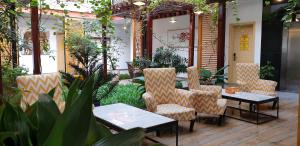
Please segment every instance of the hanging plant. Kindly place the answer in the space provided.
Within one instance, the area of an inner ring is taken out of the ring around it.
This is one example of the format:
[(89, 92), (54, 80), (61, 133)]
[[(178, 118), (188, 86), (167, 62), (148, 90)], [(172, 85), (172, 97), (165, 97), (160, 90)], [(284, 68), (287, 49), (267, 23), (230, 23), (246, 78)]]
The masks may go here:
[[(287, 5), (284, 7), (283, 8), (285, 11), (284, 15), (281, 20), (282, 21), (285, 28), (291, 27), (290, 26), (291, 24), (295, 15), (296, 15), (296, 7), (299, 6), (300, 6), (300, 0), (288, 0)], [(265, 3), (263, 3), (267, 6), (271, 4), (271, 0), (265, 0)]]

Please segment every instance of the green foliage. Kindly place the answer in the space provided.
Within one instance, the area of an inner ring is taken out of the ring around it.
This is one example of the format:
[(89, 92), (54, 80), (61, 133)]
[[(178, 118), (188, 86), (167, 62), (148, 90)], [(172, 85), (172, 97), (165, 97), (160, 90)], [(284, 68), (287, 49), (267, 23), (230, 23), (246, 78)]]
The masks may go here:
[(4, 63), (2, 67), (2, 74), (3, 83), (4, 94), (3, 92), (4, 97), (21, 96), (19, 91), (18, 91), (16, 83), (16, 79), (18, 76), (25, 75), (28, 73), (28, 69), (27, 69), (23, 67), (19, 67), (13, 68), (10, 64), (6, 63)]
[(296, 13), (296, 11), (297, 3), (300, 7), (300, 3), (299, 0), (288, 0), (288, 3), (286, 7), (284, 8), (286, 12), (285, 11), (285, 15), (282, 18), (282, 20), (284, 24), (285, 27), (289, 27), (290, 26), (294, 16)]
[[(106, 105), (116, 103), (123, 103), (127, 104), (140, 108), (144, 109), (145, 108), (145, 104), (142, 99), (141, 96), (143, 93), (143, 91), (141, 91), (138, 85), (134, 84), (129, 84), (125, 85), (120, 85), (116, 86), (112, 92), (105, 98), (101, 100), (101, 105)], [(98, 90), (102, 90), (101, 88)], [(102, 92), (97, 92), (100, 93)]]
[(260, 78), (263, 79), (269, 79), (273, 77), (274, 77), (275, 68), (270, 61), (267, 61), (267, 64), (263, 66), (260, 67)]
[(151, 66), (155, 68), (164, 68), (173, 67), (176, 69), (176, 73), (185, 72), (186, 72), (186, 67), (187, 59), (182, 57), (177, 54), (176, 54), (175, 50), (169, 49), (165, 49), (162, 47), (158, 48), (157, 48), (154, 56), (153, 63)]
[[(22, 146), (34, 145), (39, 146), (74, 146), (72, 145), (80, 146), (89, 145), (106, 146), (111, 144), (122, 145), (123, 143), (126, 145), (141, 145), (144, 136), (144, 132), (142, 129), (138, 128), (116, 134), (112, 134), (106, 127), (101, 124), (96, 122), (94, 115), (92, 113), (92, 96), (96, 92), (93, 88), (96, 80), (94, 74), (84, 82), (84, 86), (80, 84), (83, 82), (76, 81), (72, 84), (67, 96), (66, 104), (64, 112), (60, 113), (56, 104), (50, 95), (45, 94), (40, 96), (37, 102), (32, 105), (24, 112), (19, 105), (10, 103), (9, 101), (4, 101), (4, 104), (0, 106), (0, 145), (7, 146), (19, 145)], [(82, 90), (79, 86), (83, 86)]]
[(135, 67), (138, 67), (140, 69), (144, 69), (150, 67), (152, 61), (150, 59), (143, 57), (138, 57), (140, 56), (136, 57), (133, 61), (133, 64), (131, 64)]
[(120, 74), (119, 76), (119, 80), (123, 80), (130, 79), (131, 78), (129, 74)]
[(103, 73), (104, 71), (103, 64), (99, 64), (100, 60), (100, 56), (101, 52), (99, 48), (97, 47), (96, 43), (92, 42), (87, 36), (82, 36), (78, 34), (72, 34), (66, 41), (66, 43), (69, 47), (70, 53), (72, 57), (76, 59), (76, 65), (75, 63), (71, 63), (69, 64), (72, 68), (77, 74), (79, 76), (76, 76), (72, 74), (64, 72), (61, 72), (65, 85), (70, 86), (75, 80), (77, 78), (84, 80), (91, 76), (91, 75), (95, 74), (97, 75), (96, 79), (96, 83), (94, 89), (97, 89), (102, 85), (113, 78), (114, 75), (110, 74), (107, 80), (104, 80)]

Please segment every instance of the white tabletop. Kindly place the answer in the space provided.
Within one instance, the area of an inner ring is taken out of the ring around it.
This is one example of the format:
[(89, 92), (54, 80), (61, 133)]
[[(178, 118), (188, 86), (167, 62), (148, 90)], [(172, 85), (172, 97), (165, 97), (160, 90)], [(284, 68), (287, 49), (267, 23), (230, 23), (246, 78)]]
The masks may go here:
[(116, 103), (118, 104), (114, 104), (96, 107), (93, 110), (93, 112), (96, 117), (106, 121), (123, 129), (126, 130), (138, 127), (143, 128), (147, 128), (175, 121), (176, 120), (146, 111), (132, 106), (121, 103)]
[(247, 100), (254, 101), (260, 102), (258, 101), (263, 101), (276, 98), (277, 97), (271, 96), (269, 96), (261, 94), (246, 92), (238, 92), (234, 94), (230, 94), (225, 92), (225, 89), (222, 89), (222, 96), (234, 97), (235, 98)]

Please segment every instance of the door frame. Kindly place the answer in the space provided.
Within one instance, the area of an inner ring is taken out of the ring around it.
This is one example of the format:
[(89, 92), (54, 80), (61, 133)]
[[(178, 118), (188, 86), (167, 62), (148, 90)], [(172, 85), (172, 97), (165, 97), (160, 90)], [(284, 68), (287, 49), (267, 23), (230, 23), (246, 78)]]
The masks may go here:
[[(234, 44), (234, 28), (238, 26), (252, 26), (253, 45), (253, 61), (254, 63), (255, 53), (255, 43), (256, 33), (255, 35), (256, 29), (256, 22), (252, 21), (247, 22), (233, 23), (231, 23), (229, 25), (229, 33), (228, 48), (227, 52), (228, 56), (227, 57), (227, 62), (229, 66), (231, 64), (232, 60), (231, 56), (233, 49), (232, 51)], [(228, 68), (228, 75), (230, 71), (230, 66)], [(228, 76), (228, 82), (229, 80), (229, 74)]]

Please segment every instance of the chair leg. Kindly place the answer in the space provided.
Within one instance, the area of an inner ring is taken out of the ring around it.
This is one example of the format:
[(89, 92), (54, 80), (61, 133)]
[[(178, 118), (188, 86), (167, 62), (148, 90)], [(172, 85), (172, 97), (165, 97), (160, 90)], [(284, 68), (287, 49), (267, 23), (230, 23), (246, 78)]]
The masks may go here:
[(193, 132), (194, 122), (195, 124), (195, 119), (193, 120), (191, 120), (190, 127), (189, 131), (192, 132)]
[(218, 126), (221, 126), (222, 124), (223, 119), (223, 115), (220, 115), (218, 119)]

